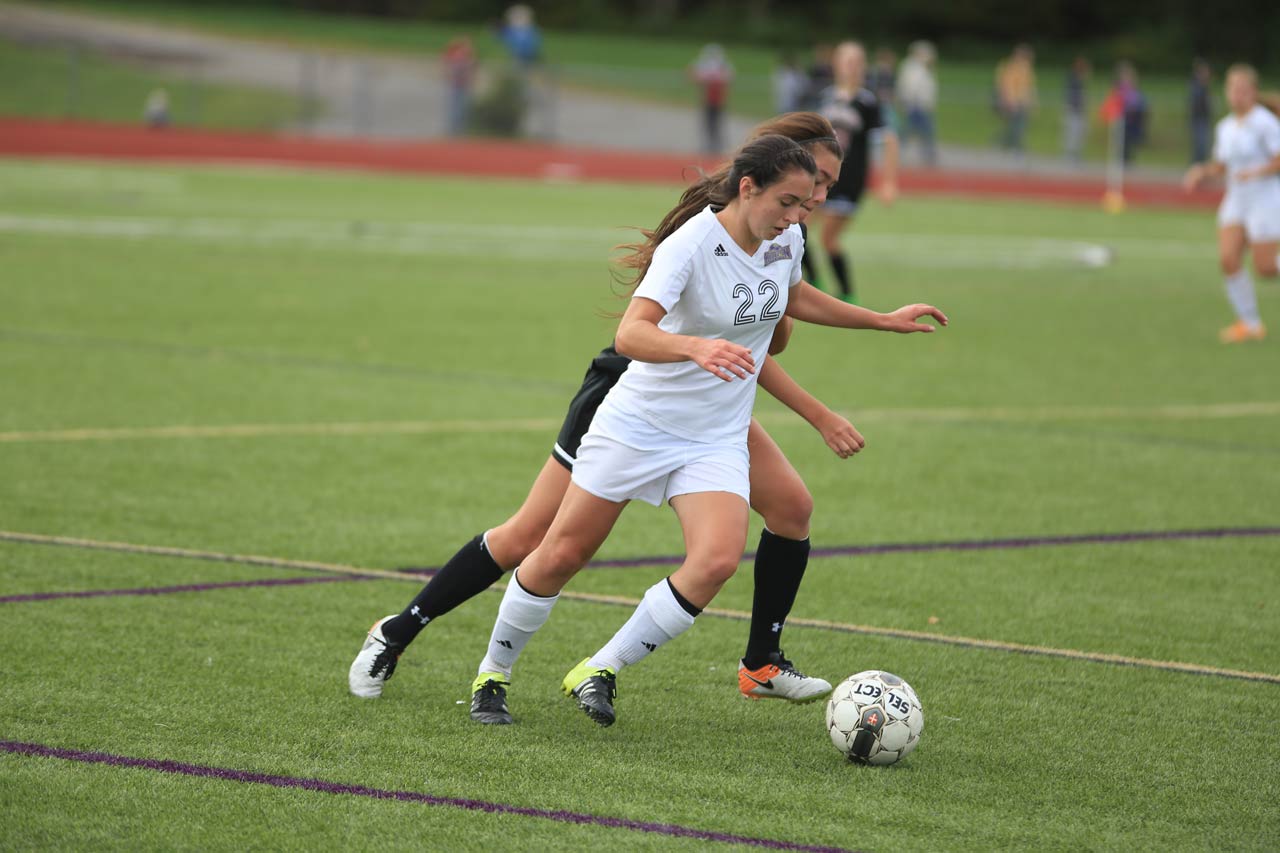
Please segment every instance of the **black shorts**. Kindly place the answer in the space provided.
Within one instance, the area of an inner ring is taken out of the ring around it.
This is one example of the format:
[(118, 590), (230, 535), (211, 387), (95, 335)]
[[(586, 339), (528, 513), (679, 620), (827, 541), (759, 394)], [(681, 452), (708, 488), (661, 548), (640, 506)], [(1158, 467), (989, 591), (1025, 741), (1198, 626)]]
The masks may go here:
[(865, 188), (864, 184), (846, 185), (840, 185), (837, 181), (829, 190), (827, 199), (822, 208), (827, 212), (839, 216), (851, 216), (855, 214), (858, 208)]
[(584, 377), (582, 385), (571, 402), (552, 454), (555, 459), (571, 472), (582, 440), (588, 430), (598, 407), (629, 365), (630, 359), (619, 355), (612, 345), (596, 356)]

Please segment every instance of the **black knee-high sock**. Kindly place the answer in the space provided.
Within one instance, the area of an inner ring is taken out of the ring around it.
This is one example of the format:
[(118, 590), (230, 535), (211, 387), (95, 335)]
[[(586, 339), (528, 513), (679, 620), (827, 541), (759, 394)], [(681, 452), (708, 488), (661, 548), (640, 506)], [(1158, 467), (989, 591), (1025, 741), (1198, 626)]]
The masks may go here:
[(794, 603), (806, 568), (810, 550), (810, 539), (794, 540), (779, 536), (766, 529), (762, 533), (755, 559), (753, 608), (748, 642), (743, 661), (747, 669), (754, 670), (766, 664), (771, 653), (780, 651), (780, 634)]
[(854, 286), (852, 265), (848, 262), (847, 257), (842, 251), (830, 254), (830, 262), (839, 286), (841, 295), (852, 298), (854, 294)]
[(486, 548), (482, 533), (462, 547), (437, 573), (424, 587), (402, 613), (382, 623), (382, 634), (392, 642), (407, 646), (430, 621), (448, 612), (494, 584), (505, 573)]

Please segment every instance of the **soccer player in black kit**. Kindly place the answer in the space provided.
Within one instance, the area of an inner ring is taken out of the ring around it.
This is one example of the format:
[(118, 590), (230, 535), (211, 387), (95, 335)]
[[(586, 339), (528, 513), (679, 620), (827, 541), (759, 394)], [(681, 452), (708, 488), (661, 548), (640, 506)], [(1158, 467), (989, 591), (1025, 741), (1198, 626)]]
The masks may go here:
[[(348, 674), (352, 694), (370, 699), (379, 696), (401, 653), (428, 623), (492, 585), (529, 555), (542, 540), (567, 489), (578, 446), (602, 400), (631, 362), (610, 346), (594, 358), (550, 455), (517, 515), (466, 543), (402, 612), (375, 622)], [(751, 698), (779, 698), (794, 702), (815, 701), (831, 690), (829, 682), (801, 674), (782, 653), (779, 634), (795, 600), (808, 558), (812, 499), (800, 477), (765, 430), (753, 420), (747, 441), (751, 460), (751, 505), (767, 521), (756, 554), (753, 612), (746, 651), (739, 667), (739, 691)], [(820, 168), (814, 195), (805, 207), (819, 205), (840, 170), (840, 150), (830, 124), (817, 113), (789, 113), (758, 126), (753, 136), (777, 132), (809, 148)], [(861, 450), (863, 438), (846, 419), (827, 408), (782, 373), (790, 393), (782, 401), (802, 414), (822, 435), (829, 447), (843, 459)], [(480, 722), (511, 722), (503, 698), (496, 690), (491, 697), (478, 690), (471, 715)], [(770, 352), (781, 351), (792, 328), (789, 317), (776, 332)], [(686, 196), (715, 181), (709, 179), (691, 187)]]
[[(872, 142), (883, 144), (882, 170), (876, 193), (884, 204), (891, 205), (897, 196), (898, 140), (895, 132), (885, 122), (883, 112), (875, 94), (864, 86), (866, 59), (864, 49), (857, 42), (844, 42), (837, 47), (833, 56), (834, 83), (819, 94), (818, 111), (831, 122), (845, 155), (842, 171), (821, 208), (820, 236), (839, 289), (839, 296), (847, 302), (857, 301), (852, 266), (840, 243), (841, 233), (858, 210), (870, 170)], [(806, 273), (813, 279), (808, 267), (810, 255), (805, 252)]]

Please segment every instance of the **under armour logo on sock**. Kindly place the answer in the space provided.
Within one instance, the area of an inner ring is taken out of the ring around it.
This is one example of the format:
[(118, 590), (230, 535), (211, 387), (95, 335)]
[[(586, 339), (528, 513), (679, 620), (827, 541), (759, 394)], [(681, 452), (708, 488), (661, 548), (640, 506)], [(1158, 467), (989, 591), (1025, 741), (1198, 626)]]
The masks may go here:
[(657, 644), (649, 643), (650, 642), (641, 641), (641, 644), (645, 647), (651, 652), (655, 651), (657, 647)]
[(416, 605), (412, 607), (410, 613), (420, 621), (420, 624), (425, 626), (432, 618), (428, 616), (423, 616), (419, 609)]
[(510, 641), (506, 640), (498, 640), (497, 644), (509, 650), (513, 649), (513, 645)]
[(772, 626), (772, 633), (780, 633), (783, 627), (783, 622), (775, 622)]

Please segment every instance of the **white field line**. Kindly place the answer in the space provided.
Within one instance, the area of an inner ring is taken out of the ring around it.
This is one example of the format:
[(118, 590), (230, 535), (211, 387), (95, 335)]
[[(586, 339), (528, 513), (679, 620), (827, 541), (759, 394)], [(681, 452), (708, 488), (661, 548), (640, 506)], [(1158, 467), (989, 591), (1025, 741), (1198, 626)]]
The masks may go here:
[[(1237, 670), (1186, 662), (1142, 658), (1106, 653), (1032, 645), (908, 630), (793, 617), (787, 621), (789, 626), (927, 642), (968, 648), (1062, 658), (1078, 661), (1119, 665), (1280, 684), (1280, 674)], [(311, 570), (332, 574), (380, 578), (421, 583), (422, 575), (345, 565), (252, 555), (243, 555), (161, 546), (97, 540), (0, 530), (0, 541), (70, 547), (160, 556)], [(561, 593), (562, 598), (592, 603), (636, 607), (641, 601), (632, 597), (573, 592), (566, 590)], [(708, 616), (743, 621), (751, 620), (751, 612), (708, 607), (703, 613)], [(496, 584), (491, 588), (496, 591), (505, 589), (506, 584)]]
[[(492, 420), (390, 421), (279, 424), (179, 425), (149, 427), (85, 428), (0, 432), (0, 443), (119, 441), (154, 439), (186, 439), (324, 435), (403, 435), (440, 433), (551, 432), (560, 426), (560, 420), (548, 418)], [(1280, 401), (1204, 404), (1180, 404), (1145, 407), (1028, 407), (905, 409), (868, 409), (847, 413), (856, 422), (877, 421), (909, 423), (970, 422), (1049, 422), (1067, 420), (1204, 420), (1279, 416)], [(756, 417), (769, 427), (805, 426), (797, 417), (787, 412), (764, 412)]]
[[(469, 223), (173, 217), (73, 216), (0, 213), (0, 233), (138, 240), (181, 240), (266, 248), (282, 246), (414, 255), (478, 255), (502, 257), (603, 260), (611, 246), (632, 240), (637, 232), (626, 227)], [(1057, 265), (1102, 267), (1116, 259), (1177, 260), (1213, 258), (1213, 245), (1205, 241), (1116, 238), (1105, 240), (993, 234), (971, 235), (917, 233), (909, 234), (857, 232), (851, 239), (859, 257), (915, 267), (934, 268), (986, 267), (1035, 268)]]

